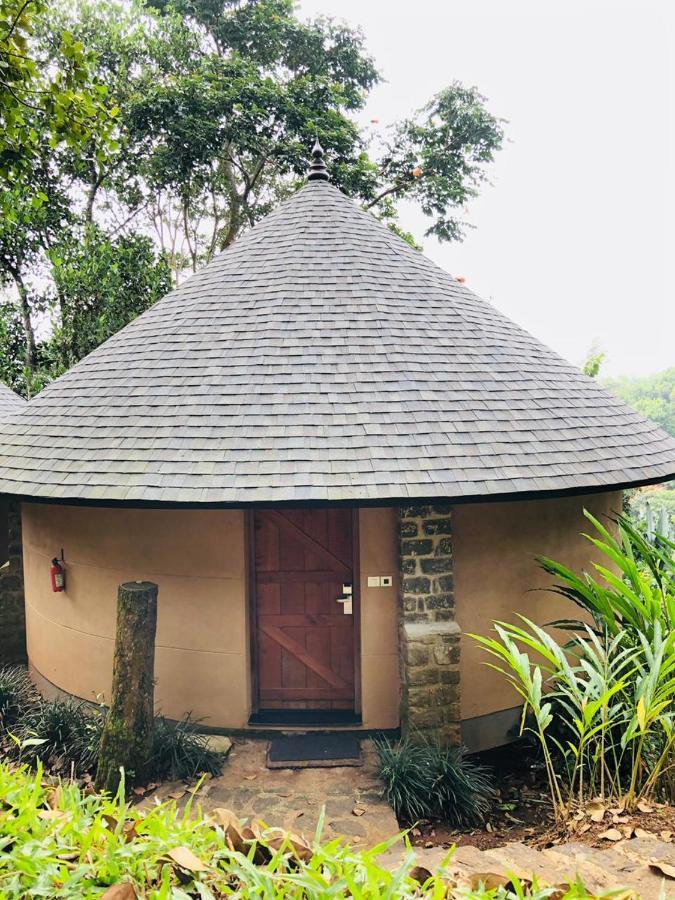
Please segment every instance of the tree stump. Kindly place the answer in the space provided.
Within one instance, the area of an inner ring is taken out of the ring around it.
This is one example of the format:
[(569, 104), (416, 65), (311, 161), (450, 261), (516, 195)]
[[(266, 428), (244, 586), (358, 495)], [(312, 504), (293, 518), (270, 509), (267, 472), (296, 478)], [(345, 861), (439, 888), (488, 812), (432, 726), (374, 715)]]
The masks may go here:
[(129, 582), (119, 586), (111, 704), (101, 737), (99, 758), (95, 782), (96, 789), (116, 793), (120, 782), (120, 767), (123, 767), (130, 782), (143, 783), (149, 773), (148, 768), (152, 752), (154, 717), (154, 665), (158, 586), (150, 582)]

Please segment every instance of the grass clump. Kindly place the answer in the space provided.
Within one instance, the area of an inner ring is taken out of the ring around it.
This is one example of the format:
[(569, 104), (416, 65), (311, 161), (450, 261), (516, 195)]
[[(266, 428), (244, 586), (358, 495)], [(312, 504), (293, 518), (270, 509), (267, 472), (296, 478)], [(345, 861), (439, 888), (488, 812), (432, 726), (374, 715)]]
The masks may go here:
[(483, 823), (495, 797), (494, 785), (488, 770), (468, 756), (465, 748), (444, 746), (412, 735), (395, 744), (385, 740), (376, 742), (379, 759), (379, 774), (385, 785), (385, 795), (400, 822), (411, 823), (424, 819), (441, 820), (454, 827), (473, 827)]
[[(18, 667), (0, 668), (0, 748), (11, 758), (34, 766), (40, 763), (53, 774), (79, 777), (96, 774), (101, 736), (107, 711), (102, 707), (93, 707), (83, 701), (67, 698), (48, 699), (41, 696), (32, 683), (25, 669)], [(153, 781), (191, 779), (202, 773), (220, 774), (225, 756), (210, 748), (207, 735), (197, 732), (190, 715), (177, 723), (158, 715), (154, 721), (154, 730), (150, 777)]]
[(25, 669), (17, 666), (0, 667), (0, 730), (13, 726), (17, 722), (30, 706), (38, 700), (38, 694)]
[[(57, 786), (43, 783), (42, 770), (14, 769), (0, 762), (0, 796), (4, 813), (0, 818), (0, 896), (5, 900), (42, 897), (90, 900), (103, 897), (142, 898), (147, 900), (239, 898), (283, 897), (287, 900), (309, 900), (315, 898), (441, 898), (471, 900), (545, 900), (553, 891), (515, 880), (501, 888), (456, 889), (441, 873), (432, 875), (417, 867), (411, 849), (395, 869), (379, 864), (378, 857), (402, 838), (398, 835), (370, 850), (355, 850), (337, 840), (321, 844), (321, 825), (310, 843), (279, 831), (245, 832), (234, 817), (208, 818), (189, 804), (180, 814), (174, 801), (144, 811), (125, 803), (123, 786), (114, 798), (88, 795), (70, 781)], [(558, 900), (573, 900), (591, 896), (579, 885), (555, 892)]]
[(207, 735), (195, 731), (194, 724), (189, 716), (178, 722), (170, 721), (159, 715), (154, 721), (153, 751), (151, 766), (154, 779), (189, 780), (202, 773), (218, 775), (223, 767), (223, 755), (209, 748)]

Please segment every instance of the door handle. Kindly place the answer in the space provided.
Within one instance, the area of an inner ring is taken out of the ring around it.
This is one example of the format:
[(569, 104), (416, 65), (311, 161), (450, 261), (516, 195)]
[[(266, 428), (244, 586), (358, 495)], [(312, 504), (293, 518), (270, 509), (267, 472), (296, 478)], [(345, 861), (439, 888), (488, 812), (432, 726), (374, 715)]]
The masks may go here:
[(353, 592), (352, 583), (343, 583), (342, 590), (342, 594), (335, 600), (339, 603), (345, 603), (350, 602), (353, 598)]

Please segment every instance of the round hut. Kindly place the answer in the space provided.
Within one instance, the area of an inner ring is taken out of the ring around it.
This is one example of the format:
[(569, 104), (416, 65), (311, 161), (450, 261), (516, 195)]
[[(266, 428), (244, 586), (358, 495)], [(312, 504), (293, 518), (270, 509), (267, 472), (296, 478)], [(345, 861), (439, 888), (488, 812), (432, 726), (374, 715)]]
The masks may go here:
[[(227, 730), (277, 727), (376, 729), (417, 728), (477, 748), (503, 743), (516, 722), (518, 701), (462, 632), (487, 632), (493, 619), (523, 613), (542, 623), (569, 613), (560, 597), (530, 589), (549, 585), (533, 558), (544, 553), (577, 568), (588, 565), (591, 547), (581, 536), (584, 507), (601, 517), (620, 510), (623, 488), (665, 480), (675, 474), (675, 442), (408, 245), (330, 184), (318, 147), (306, 185), (222, 254), (44, 390), (21, 411), (0, 423), (0, 490), (22, 498), (27, 644), (32, 675), (42, 688), (91, 700), (110, 697), (117, 584), (148, 579), (160, 585), (155, 677), (157, 706), (169, 718), (190, 713), (209, 727)], [(54, 556), (64, 559), (66, 590), (52, 592), (49, 566)]]

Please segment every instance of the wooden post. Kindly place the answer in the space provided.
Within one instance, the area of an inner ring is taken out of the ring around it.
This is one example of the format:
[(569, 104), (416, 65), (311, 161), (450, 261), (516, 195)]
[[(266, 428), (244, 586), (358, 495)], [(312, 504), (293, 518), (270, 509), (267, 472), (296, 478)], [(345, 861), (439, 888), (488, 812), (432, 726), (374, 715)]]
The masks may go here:
[(118, 599), (116, 636), (111, 704), (101, 737), (99, 758), (95, 782), (96, 789), (116, 793), (120, 780), (120, 767), (124, 768), (130, 779), (137, 783), (143, 783), (147, 775), (152, 750), (154, 714), (154, 664), (158, 586), (150, 582), (130, 582), (118, 586)]

